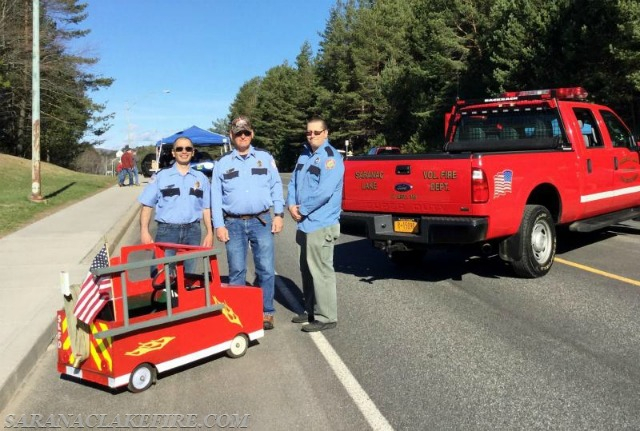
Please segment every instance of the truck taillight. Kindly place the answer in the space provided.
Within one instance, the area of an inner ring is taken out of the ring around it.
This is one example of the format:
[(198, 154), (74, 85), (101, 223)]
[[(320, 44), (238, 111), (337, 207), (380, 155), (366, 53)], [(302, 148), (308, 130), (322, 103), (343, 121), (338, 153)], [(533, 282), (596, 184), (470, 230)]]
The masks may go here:
[(489, 188), (487, 179), (485, 174), (483, 170), (478, 168), (473, 168), (472, 173), (472, 203), (486, 203), (489, 198)]

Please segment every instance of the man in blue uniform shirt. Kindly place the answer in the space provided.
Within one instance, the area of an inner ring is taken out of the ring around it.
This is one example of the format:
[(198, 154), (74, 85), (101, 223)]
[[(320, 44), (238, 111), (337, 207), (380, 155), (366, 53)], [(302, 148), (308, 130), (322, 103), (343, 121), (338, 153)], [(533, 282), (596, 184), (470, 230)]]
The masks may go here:
[[(140, 215), (141, 241), (145, 245), (154, 241), (150, 233), (149, 228), (152, 212), (155, 207), (155, 219), (158, 224), (155, 241), (191, 245), (200, 245), (211, 248), (213, 244), (213, 234), (211, 222), (210, 185), (208, 178), (202, 173), (190, 168), (190, 162), (194, 152), (194, 147), (190, 139), (185, 137), (180, 137), (173, 144), (172, 153), (176, 162), (170, 167), (160, 170), (145, 188), (137, 200), (143, 205)], [(195, 259), (186, 260), (184, 270), (188, 273), (195, 272)], [(201, 243), (201, 219), (206, 227), (206, 234)], [(174, 255), (176, 250), (167, 250), (167, 256)]]
[[(274, 239), (272, 235), (282, 230), (284, 203), (281, 179), (273, 157), (266, 151), (254, 147), (250, 144), (255, 134), (248, 117), (241, 116), (231, 122), (230, 137), (235, 146), (234, 150), (221, 157), (214, 166), (211, 191), (212, 195), (213, 223), (217, 239), (226, 244), (230, 285), (246, 285), (246, 259), (249, 243), (253, 254), (257, 281), (263, 292), (263, 329), (273, 329), (275, 311), (273, 302), (275, 285)], [(272, 206), (275, 215), (269, 214)]]
[(340, 234), (339, 218), (341, 210), (344, 166), (341, 154), (328, 142), (328, 130), (324, 119), (314, 118), (308, 121), (306, 131), (307, 141), (297, 162), (288, 187), (287, 206), (292, 217), (297, 223), (296, 241), (300, 248), (300, 264), (306, 313), (295, 316), (292, 321), (296, 323), (310, 322), (301, 329), (306, 332), (313, 332), (333, 328), (337, 325), (337, 300), (336, 277), (333, 264), (334, 246)]

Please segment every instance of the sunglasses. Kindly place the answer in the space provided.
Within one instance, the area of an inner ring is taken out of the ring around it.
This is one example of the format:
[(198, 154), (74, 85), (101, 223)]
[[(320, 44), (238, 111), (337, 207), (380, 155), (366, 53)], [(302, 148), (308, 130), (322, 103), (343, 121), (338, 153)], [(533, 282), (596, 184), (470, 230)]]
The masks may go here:
[(236, 137), (244, 136), (247, 137), (251, 136), (252, 132), (245, 130), (241, 131), (240, 131), (234, 134), (235, 138)]
[(326, 129), (322, 129), (324, 130), (316, 131), (306, 131), (306, 136), (311, 136), (312, 134), (316, 136), (318, 136), (323, 133)]
[(189, 153), (193, 152), (194, 148), (195, 147), (187, 147), (177, 146), (179, 147), (175, 147), (174, 150), (176, 152), (181, 152), (185, 151), (185, 152)]

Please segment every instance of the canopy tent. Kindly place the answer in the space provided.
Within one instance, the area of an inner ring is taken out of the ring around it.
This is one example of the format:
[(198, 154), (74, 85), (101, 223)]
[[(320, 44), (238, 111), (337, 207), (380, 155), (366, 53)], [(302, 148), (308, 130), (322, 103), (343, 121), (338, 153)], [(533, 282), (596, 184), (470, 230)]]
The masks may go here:
[(156, 147), (160, 147), (164, 144), (172, 144), (180, 137), (186, 137), (190, 139), (194, 145), (203, 146), (223, 146), (229, 143), (229, 139), (226, 136), (206, 130), (200, 128), (194, 125), (189, 128), (162, 139), (156, 143)]
[[(224, 153), (230, 145), (229, 137), (202, 129), (194, 125), (189, 128), (167, 137), (163, 138), (156, 143), (156, 155), (155, 164), (152, 164), (151, 172), (155, 172), (159, 169), (169, 166), (173, 163), (173, 156), (171, 153), (171, 146), (179, 137), (186, 137), (190, 139), (194, 146), (202, 147), (215, 146), (221, 146), (220, 154)], [(208, 153), (197, 152), (194, 156), (192, 164), (198, 160), (198, 155), (204, 155)], [(206, 155), (210, 158), (212, 155)]]

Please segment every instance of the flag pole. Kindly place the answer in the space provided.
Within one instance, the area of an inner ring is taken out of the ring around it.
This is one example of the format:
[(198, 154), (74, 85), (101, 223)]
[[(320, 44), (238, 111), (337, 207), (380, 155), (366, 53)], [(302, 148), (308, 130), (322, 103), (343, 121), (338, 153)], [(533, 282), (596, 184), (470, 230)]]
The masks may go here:
[[(109, 266), (111, 266), (111, 260), (109, 244), (107, 240), (107, 238), (106, 233), (103, 238), (107, 256), (107, 261)], [(111, 277), (110, 296), (110, 301), (114, 302), (115, 300), (114, 288), (113, 281), (113, 277)], [(114, 320), (117, 320), (117, 309), (115, 306), (115, 302), (111, 304), (113, 310)]]

